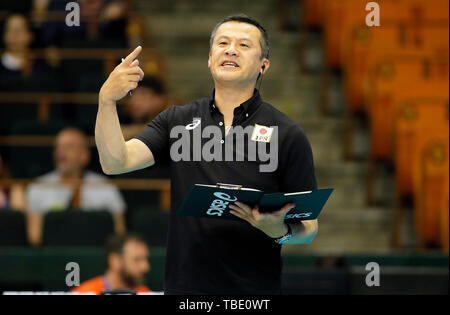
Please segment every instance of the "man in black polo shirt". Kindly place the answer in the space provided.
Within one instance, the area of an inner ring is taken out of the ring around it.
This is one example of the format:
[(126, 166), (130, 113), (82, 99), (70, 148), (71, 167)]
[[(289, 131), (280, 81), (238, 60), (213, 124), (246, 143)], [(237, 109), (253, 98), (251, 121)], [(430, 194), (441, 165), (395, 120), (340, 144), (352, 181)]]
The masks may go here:
[[(138, 85), (143, 76), (137, 57), (142, 48), (138, 47), (112, 72), (99, 92), (99, 106), (96, 127), (96, 141), (103, 170), (107, 174), (119, 174), (151, 166), (169, 160), (171, 172), (171, 210), (166, 261), (165, 294), (279, 294), (281, 285), (281, 243), (296, 244), (311, 242), (317, 232), (318, 220), (302, 221), (294, 219), (284, 220), (285, 215), (294, 205), (289, 203), (277, 211), (266, 215), (239, 202), (231, 206), (234, 215), (242, 219), (237, 221), (179, 216), (176, 212), (192, 186), (198, 184), (230, 183), (261, 190), (266, 193), (307, 191), (317, 189), (312, 153), (308, 140), (300, 126), (271, 105), (264, 102), (255, 86), (258, 79), (270, 67), (269, 56), (269, 40), (266, 32), (260, 24), (247, 16), (239, 15), (226, 18), (216, 26), (212, 33), (208, 63), (215, 86), (212, 96), (200, 99), (182, 106), (172, 106), (157, 116), (144, 131), (125, 143), (120, 128), (115, 103)], [(237, 136), (249, 128), (254, 131), (245, 137), (245, 141), (237, 140)], [(258, 144), (258, 156), (251, 156), (251, 146)], [(230, 151), (234, 159), (225, 158)]]

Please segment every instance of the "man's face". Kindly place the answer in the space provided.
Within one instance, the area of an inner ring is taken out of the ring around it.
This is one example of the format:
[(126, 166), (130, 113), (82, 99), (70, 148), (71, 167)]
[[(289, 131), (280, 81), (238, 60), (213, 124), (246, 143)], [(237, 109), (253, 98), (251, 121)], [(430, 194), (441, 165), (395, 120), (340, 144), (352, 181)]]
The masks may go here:
[(84, 16), (93, 16), (98, 15), (104, 3), (104, 0), (81, 0), (80, 5), (81, 3), (81, 14)]
[(128, 107), (129, 112), (134, 122), (139, 123), (143, 123), (151, 121), (152, 119), (164, 109), (165, 104), (165, 100), (163, 96), (157, 94), (150, 88), (143, 86), (134, 90), (131, 97), (129, 98)]
[(127, 284), (131, 286), (135, 286), (142, 285), (145, 279), (145, 275), (150, 271), (150, 265), (148, 261), (149, 255), (149, 251), (147, 245), (141, 242), (130, 240), (124, 245), (121, 262), (121, 267), (120, 272), (123, 279)]
[(256, 26), (246, 23), (232, 21), (224, 23), (218, 28), (213, 41), (208, 61), (208, 66), (215, 81), (224, 84), (228, 83), (239, 84), (251, 84), (255, 82), (261, 70), (262, 65), (266, 63), (266, 71), (268, 68), (268, 60), (261, 57), (262, 52), (261, 50), (260, 39), (262, 35), (260, 31)]
[(57, 138), (56, 142), (55, 153), (55, 157), (56, 167), (61, 174), (66, 175), (72, 175), (77, 173), (84, 169), (89, 162), (89, 152), (84, 141), (85, 141), (82, 135), (76, 132), (72, 131), (67, 131), (61, 133)]
[(27, 23), (24, 17), (19, 15), (15, 15), (10, 17), (7, 21), (4, 34), (4, 39), (5, 45), (8, 50), (14, 51), (21, 50), (28, 47), (30, 45), (32, 38), (30, 31), (28, 30)]

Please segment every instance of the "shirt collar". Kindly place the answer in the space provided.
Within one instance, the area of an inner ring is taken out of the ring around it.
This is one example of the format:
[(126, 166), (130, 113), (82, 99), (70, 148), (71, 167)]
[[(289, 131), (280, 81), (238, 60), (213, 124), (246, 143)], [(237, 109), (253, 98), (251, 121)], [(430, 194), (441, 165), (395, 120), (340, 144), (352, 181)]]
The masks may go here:
[[(244, 113), (249, 115), (255, 111), (261, 103), (262, 99), (258, 90), (255, 87), (254, 91), (253, 96), (249, 99), (234, 109), (234, 114), (239, 114)], [(209, 104), (210, 110), (211, 112), (218, 111), (218, 109), (214, 103), (215, 95), (215, 88), (212, 93), (212, 97), (210, 99)]]

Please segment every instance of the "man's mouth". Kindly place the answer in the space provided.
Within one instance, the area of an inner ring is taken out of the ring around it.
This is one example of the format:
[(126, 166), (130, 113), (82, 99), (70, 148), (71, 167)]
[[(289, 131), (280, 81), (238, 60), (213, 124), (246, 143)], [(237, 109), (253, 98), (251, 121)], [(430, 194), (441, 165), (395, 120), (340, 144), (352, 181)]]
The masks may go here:
[(221, 65), (221, 67), (232, 68), (239, 68), (239, 66), (236, 62), (232, 61), (224, 61)]

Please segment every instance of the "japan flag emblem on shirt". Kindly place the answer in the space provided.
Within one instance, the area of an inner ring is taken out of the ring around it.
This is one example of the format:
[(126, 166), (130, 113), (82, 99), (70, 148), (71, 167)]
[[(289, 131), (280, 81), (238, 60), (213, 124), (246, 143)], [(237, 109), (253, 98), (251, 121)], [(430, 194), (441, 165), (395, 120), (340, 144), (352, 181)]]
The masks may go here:
[(266, 142), (266, 143), (270, 142), (271, 137), (273, 132), (273, 128), (268, 127), (256, 124), (255, 125), (251, 139), (253, 141), (262, 142)]

